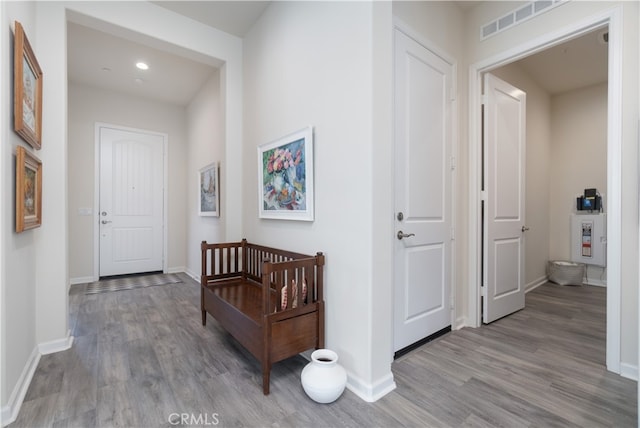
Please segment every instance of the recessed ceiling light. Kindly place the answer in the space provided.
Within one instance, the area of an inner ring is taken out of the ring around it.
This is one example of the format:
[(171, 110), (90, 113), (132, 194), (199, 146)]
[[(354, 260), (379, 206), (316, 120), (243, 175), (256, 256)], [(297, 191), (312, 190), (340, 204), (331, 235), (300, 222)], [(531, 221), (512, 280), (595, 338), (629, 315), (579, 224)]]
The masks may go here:
[(141, 70), (148, 70), (149, 68), (149, 67), (146, 63), (142, 62), (137, 62), (136, 65), (137, 68)]

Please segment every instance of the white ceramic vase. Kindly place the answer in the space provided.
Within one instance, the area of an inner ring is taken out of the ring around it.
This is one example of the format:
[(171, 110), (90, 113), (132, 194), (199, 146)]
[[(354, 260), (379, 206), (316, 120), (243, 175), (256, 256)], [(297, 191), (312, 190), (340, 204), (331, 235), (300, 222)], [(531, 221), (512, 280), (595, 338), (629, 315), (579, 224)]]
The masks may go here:
[(301, 375), (301, 380), (303, 388), (308, 396), (315, 401), (319, 403), (330, 403), (338, 399), (343, 392), (347, 381), (347, 375), (345, 369), (337, 363), (338, 357), (335, 352), (327, 349), (320, 349), (313, 352), (311, 356), (312, 361), (303, 368)]

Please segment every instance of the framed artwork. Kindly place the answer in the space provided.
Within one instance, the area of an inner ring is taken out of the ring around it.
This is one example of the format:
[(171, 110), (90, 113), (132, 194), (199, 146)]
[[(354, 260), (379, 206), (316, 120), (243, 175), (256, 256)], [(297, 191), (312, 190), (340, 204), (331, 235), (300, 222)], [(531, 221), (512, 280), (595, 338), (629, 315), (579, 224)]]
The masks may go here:
[(35, 228), (40, 226), (42, 221), (42, 162), (34, 156), (22, 146), (18, 146), (16, 153), (16, 232), (20, 233), (25, 230)]
[(28, 143), (35, 149), (41, 149), (42, 121), (42, 72), (21, 24), (15, 20), (14, 61), (14, 130)]
[(199, 216), (209, 216), (220, 217), (219, 185), (219, 170), (217, 162), (214, 162), (204, 167), (199, 170)]
[(313, 143), (313, 131), (311, 125), (277, 140), (258, 147), (259, 218), (314, 221)]

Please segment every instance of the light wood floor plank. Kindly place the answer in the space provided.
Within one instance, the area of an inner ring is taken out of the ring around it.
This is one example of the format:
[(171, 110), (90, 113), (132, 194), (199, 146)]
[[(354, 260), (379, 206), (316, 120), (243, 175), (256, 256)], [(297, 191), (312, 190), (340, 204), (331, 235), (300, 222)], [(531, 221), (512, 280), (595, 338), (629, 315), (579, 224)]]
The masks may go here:
[(11, 427), (168, 427), (183, 414), (193, 418), (190, 425), (218, 420), (218, 426), (251, 427), (397, 427), (637, 427), (637, 384), (605, 370), (606, 289), (595, 287), (563, 287), (548, 283), (527, 294), (525, 309), (481, 328), (453, 331), (400, 358), (391, 365), (398, 388), (373, 404), (364, 402), (348, 390), (334, 404), (320, 405), (307, 398), (300, 384), (300, 372), (307, 362), (301, 355), (273, 365), (270, 396), (262, 395), (260, 367), (257, 361), (211, 318), (205, 328), (201, 326), (199, 284), (182, 274), (183, 283), (109, 293), (85, 295), (82, 286), (73, 286), (70, 293), (70, 325), (75, 339), (73, 348), (64, 352), (42, 356), (19, 415)]

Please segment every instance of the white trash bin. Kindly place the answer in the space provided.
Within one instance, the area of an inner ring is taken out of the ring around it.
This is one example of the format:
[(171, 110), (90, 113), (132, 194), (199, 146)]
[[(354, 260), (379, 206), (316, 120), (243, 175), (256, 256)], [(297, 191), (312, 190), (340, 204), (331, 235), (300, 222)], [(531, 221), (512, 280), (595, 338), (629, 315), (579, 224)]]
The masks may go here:
[(548, 261), (548, 276), (550, 281), (560, 285), (582, 285), (585, 274), (585, 266), (583, 263), (579, 263), (568, 261)]

